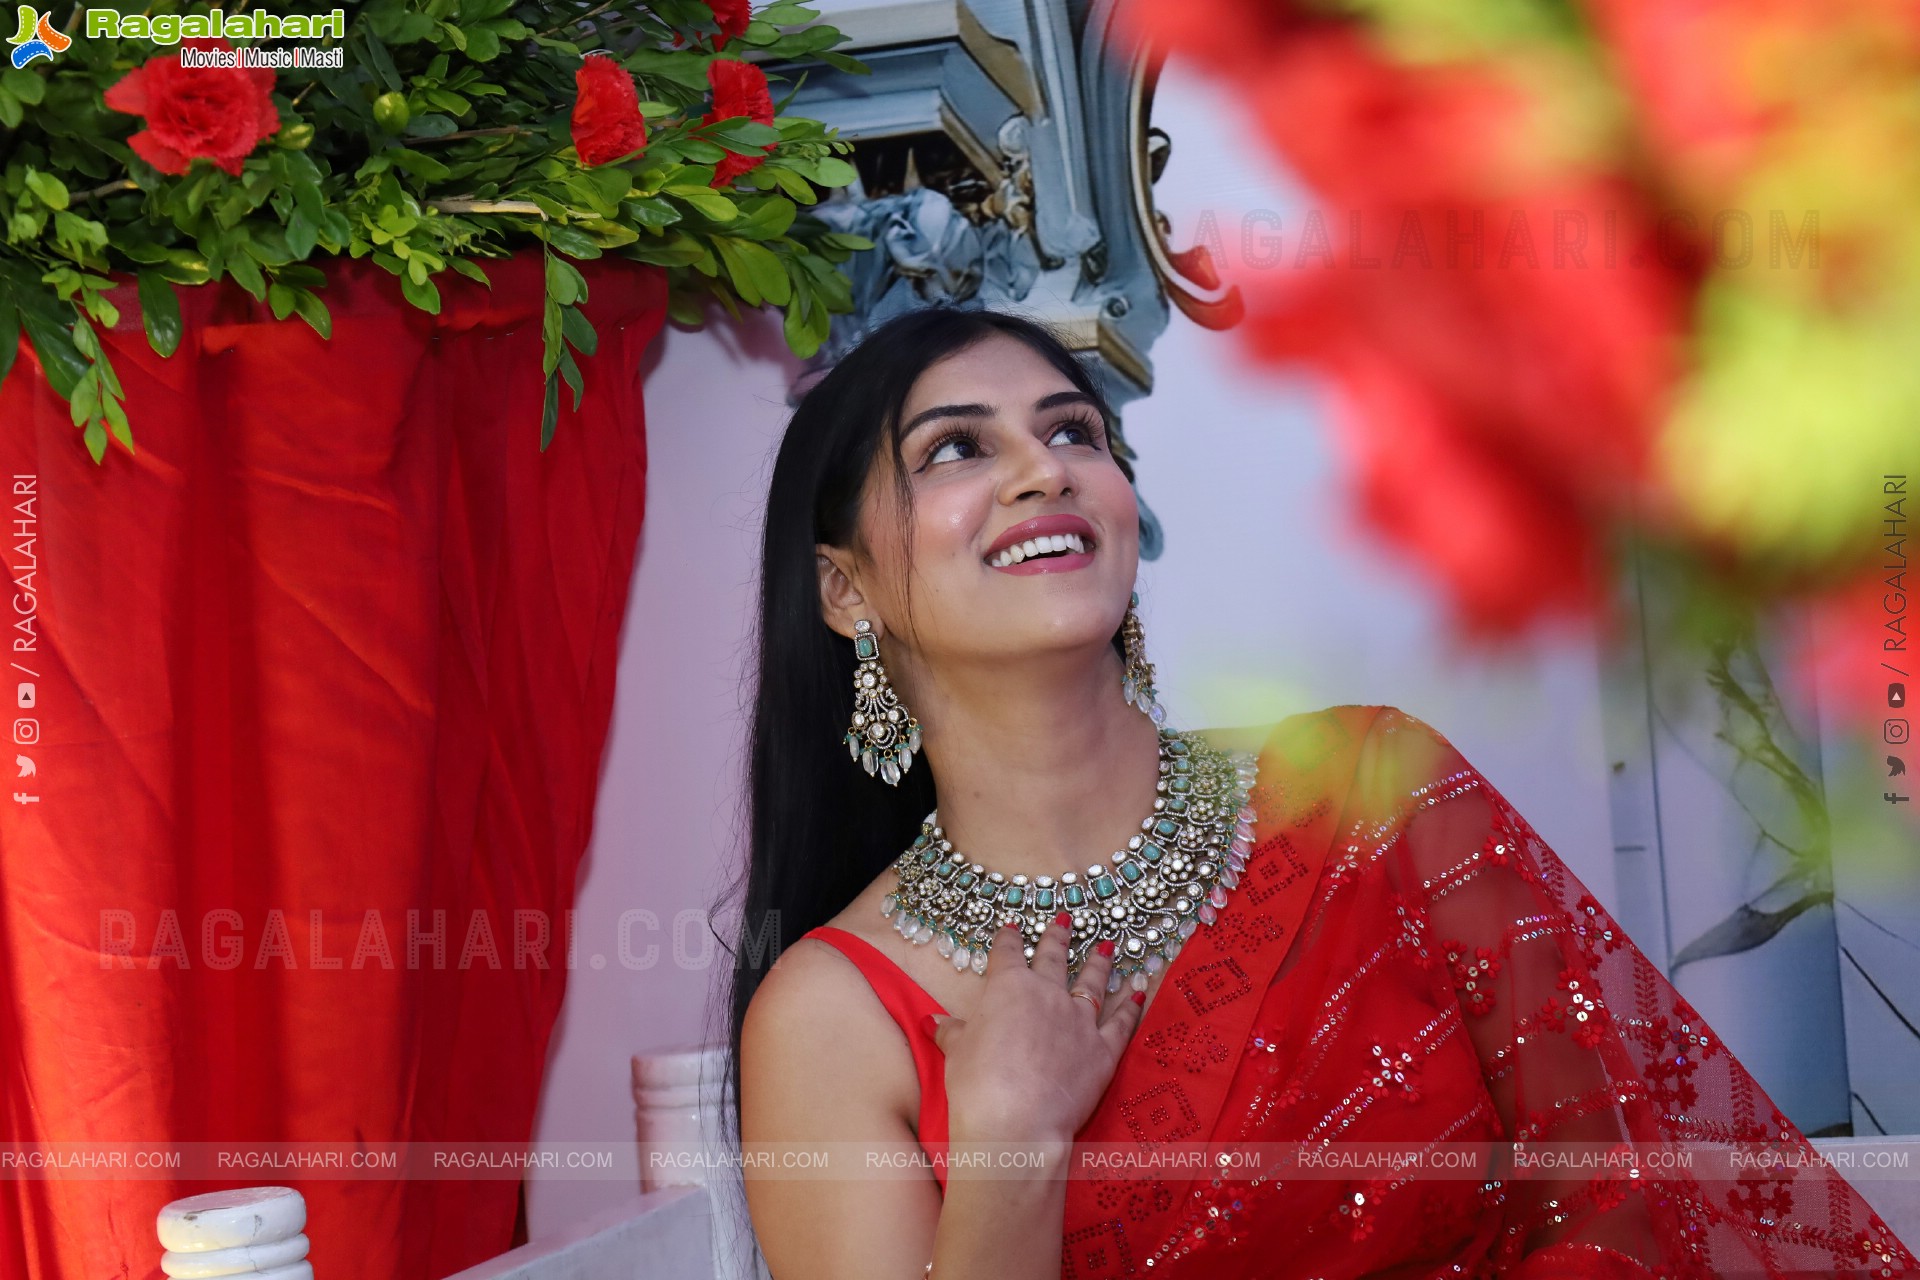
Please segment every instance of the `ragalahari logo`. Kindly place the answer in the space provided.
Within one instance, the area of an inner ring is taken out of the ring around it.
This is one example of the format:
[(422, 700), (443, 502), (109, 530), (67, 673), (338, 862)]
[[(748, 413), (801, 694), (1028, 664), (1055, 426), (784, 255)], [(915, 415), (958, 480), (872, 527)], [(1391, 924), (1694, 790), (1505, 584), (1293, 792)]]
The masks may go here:
[(8, 42), (16, 46), (11, 53), (12, 66), (17, 69), (23, 68), (35, 59), (43, 57), (50, 59), (71, 46), (72, 38), (53, 28), (49, 14), (42, 15), (29, 6), (21, 5), (18, 9), (18, 33)]

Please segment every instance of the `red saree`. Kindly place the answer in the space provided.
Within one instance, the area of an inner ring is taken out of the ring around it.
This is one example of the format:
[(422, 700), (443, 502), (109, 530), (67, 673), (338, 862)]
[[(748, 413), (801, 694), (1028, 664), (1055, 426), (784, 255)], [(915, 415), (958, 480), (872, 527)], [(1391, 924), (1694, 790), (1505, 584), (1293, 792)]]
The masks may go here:
[[(1818, 1155), (1518, 813), (1430, 726), (1392, 707), (1340, 706), (1282, 721), (1262, 751), (1255, 848), (1225, 910), (1181, 949), (1078, 1145), (1119, 1144), (1146, 1155), (1196, 1144), (1296, 1144), (1304, 1151), (1482, 1145), (1495, 1154), (1553, 1148), (1614, 1155), (1601, 1169), (1498, 1165), (1468, 1176), (1376, 1172), (1077, 1176), (1068, 1183), (1062, 1277), (1346, 1277), (1485, 1276), (1617, 1278), (1913, 1274), (1917, 1262), (1856, 1191)], [(1785, 1157), (1741, 1173), (1735, 1154), (1763, 1149)], [(1691, 1171), (1671, 1166), (1675, 1150), (1693, 1153)]]

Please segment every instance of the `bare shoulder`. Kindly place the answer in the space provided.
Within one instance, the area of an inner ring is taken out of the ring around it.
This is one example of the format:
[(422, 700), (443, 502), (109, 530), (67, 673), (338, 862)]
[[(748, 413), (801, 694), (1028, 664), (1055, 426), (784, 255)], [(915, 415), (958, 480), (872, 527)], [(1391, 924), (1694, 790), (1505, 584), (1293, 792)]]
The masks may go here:
[[(861, 974), (846, 957), (824, 941), (803, 938), (788, 946), (763, 978), (746, 1011), (741, 1035), (740, 1137), (749, 1148), (766, 1144), (776, 1166), (790, 1144), (853, 1144), (879, 1150), (911, 1151), (916, 1141), (907, 1115), (917, 1086), (905, 1041)], [(756, 1176), (752, 1166), (743, 1173), (751, 1221), (772, 1275), (782, 1280), (819, 1280), (853, 1274), (914, 1274), (929, 1252), (941, 1201), (930, 1172), (920, 1179), (811, 1179)], [(833, 1160), (852, 1160), (845, 1146)]]
[(765, 1140), (779, 1141), (813, 1136), (846, 1137), (848, 1129), (889, 1129), (917, 1118), (918, 1081), (911, 1053), (899, 1028), (855, 964), (837, 948), (819, 939), (803, 937), (786, 946), (760, 983), (746, 1011), (741, 1034), (742, 1125), (760, 1122)]

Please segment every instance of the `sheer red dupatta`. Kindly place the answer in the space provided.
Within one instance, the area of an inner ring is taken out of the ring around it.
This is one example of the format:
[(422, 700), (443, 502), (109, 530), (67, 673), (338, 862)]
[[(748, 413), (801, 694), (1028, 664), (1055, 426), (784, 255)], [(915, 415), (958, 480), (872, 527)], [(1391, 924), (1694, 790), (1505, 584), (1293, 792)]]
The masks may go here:
[[(1368, 1143), (1428, 1149), (1513, 1141), (1609, 1155), (1605, 1165), (1467, 1177), (1400, 1171), (1076, 1178), (1068, 1184), (1062, 1276), (1348, 1277), (1377, 1276), (1657, 1277), (1911, 1275), (1916, 1261), (1852, 1187), (1823, 1161), (1521, 816), (1430, 726), (1395, 709), (1343, 706), (1289, 718), (1262, 749), (1254, 853), (1217, 923), (1196, 932), (1176, 959), (1080, 1143), (1125, 1144), (1147, 1156), (1206, 1143), (1299, 1143), (1316, 1150)], [(1724, 1157), (1763, 1145), (1781, 1159), (1751, 1171)], [(1674, 1167), (1673, 1151), (1692, 1152), (1692, 1169)]]

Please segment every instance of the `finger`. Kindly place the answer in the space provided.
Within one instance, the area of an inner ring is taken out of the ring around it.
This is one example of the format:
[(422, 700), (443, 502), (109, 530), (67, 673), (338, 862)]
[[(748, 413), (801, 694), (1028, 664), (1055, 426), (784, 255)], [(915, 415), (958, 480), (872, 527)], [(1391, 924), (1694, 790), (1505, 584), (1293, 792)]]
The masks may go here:
[(1031, 966), (1035, 971), (1048, 977), (1057, 984), (1065, 984), (1067, 976), (1068, 957), (1072, 926), (1070, 913), (1063, 910), (1044, 928), (1036, 945), (1036, 953)]
[(1023, 969), (1028, 965), (1024, 954), (1025, 937), (1016, 924), (1009, 922), (994, 933), (989, 953), (987, 976), (1013, 969)]
[(1124, 982), (1119, 990), (1109, 997), (1119, 1005), (1112, 1015), (1102, 1020), (1098, 1029), (1117, 1058), (1142, 1021), (1146, 995), (1145, 991), (1134, 991)]
[(1078, 984), (1083, 985), (1105, 1003), (1109, 995), (1109, 986), (1113, 967), (1114, 942), (1110, 939), (1101, 939), (1088, 953), (1079, 971)]

